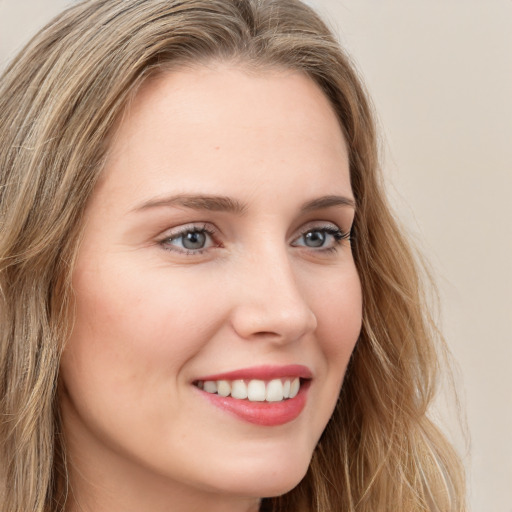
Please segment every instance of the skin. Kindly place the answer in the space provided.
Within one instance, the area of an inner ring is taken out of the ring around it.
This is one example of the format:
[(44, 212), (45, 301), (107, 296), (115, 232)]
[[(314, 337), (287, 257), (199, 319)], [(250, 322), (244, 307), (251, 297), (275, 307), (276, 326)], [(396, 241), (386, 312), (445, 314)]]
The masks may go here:
[[(122, 512), (256, 511), (261, 497), (281, 494), (296, 486), (306, 472), (312, 453), (336, 403), (345, 370), (360, 331), (362, 312), (361, 288), (348, 239), (336, 241), (326, 228), (350, 232), (355, 209), (345, 203), (302, 210), (305, 203), (333, 194), (353, 201), (346, 145), (333, 109), (321, 90), (308, 78), (297, 72), (278, 70), (253, 72), (228, 64), (216, 64), (164, 74), (144, 84), (121, 121), (113, 141), (103, 175), (88, 205), (73, 281), (76, 303), (76, 322), (62, 359), (62, 412), (71, 470), (70, 511)], [(313, 374), (305, 408), (297, 419), (280, 426), (256, 426), (212, 405), (192, 383), (201, 376), (256, 366), (305, 364)], [(238, 204), (240, 212), (156, 203), (179, 194), (227, 197)], [(184, 250), (183, 230), (212, 230), (202, 250)], [(321, 246), (311, 246), (305, 235), (321, 238)]]

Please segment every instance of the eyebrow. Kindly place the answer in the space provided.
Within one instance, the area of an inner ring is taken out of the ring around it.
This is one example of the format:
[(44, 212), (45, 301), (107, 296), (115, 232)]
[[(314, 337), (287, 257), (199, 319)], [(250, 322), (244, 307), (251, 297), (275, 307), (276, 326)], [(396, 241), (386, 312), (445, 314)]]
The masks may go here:
[(305, 213), (316, 210), (325, 209), (332, 207), (345, 206), (350, 208), (355, 209), (356, 207), (355, 201), (349, 197), (333, 195), (328, 195), (313, 200), (306, 203), (302, 206), (301, 211)]
[(186, 194), (150, 200), (135, 209), (135, 211), (145, 210), (157, 207), (183, 207), (197, 210), (229, 212), (241, 215), (246, 212), (246, 205), (235, 199), (223, 196), (205, 195), (189, 195)]
[[(142, 211), (153, 208), (160, 207), (182, 207), (197, 210), (227, 212), (242, 215), (247, 211), (247, 205), (235, 199), (226, 196), (208, 195), (195, 195), (183, 194), (168, 197), (152, 199), (135, 208), (134, 211)], [(328, 195), (304, 203), (301, 208), (301, 213), (307, 213), (312, 211), (342, 206), (355, 209), (356, 205), (354, 200), (348, 197), (335, 195)]]

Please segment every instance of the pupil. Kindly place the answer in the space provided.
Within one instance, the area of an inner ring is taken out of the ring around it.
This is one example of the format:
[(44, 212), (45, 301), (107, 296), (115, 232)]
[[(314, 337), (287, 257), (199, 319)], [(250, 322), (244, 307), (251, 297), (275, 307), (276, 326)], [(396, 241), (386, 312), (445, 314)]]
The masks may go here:
[(204, 247), (206, 238), (205, 234), (200, 232), (188, 232), (183, 238), (183, 246), (187, 249), (200, 249)]
[(321, 247), (325, 242), (325, 235), (323, 232), (319, 231), (311, 231), (305, 235), (305, 242), (307, 246), (312, 247)]

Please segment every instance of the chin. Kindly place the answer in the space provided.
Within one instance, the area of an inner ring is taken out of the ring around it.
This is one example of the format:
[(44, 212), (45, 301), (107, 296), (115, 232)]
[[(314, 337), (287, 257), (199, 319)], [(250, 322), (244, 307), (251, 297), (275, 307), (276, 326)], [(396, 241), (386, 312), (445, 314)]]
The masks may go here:
[(245, 481), (245, 479), (235, 482), (238, 476), (231, 480), (231, 485), (225, 491), (231, 495), (237, 495), (241, 497), (269, 498), (283, 495), (289, 492), (297, 486), (307, 473), (307, 466), (306, 469), (299, 474), (295, 473), (291, 475), (280, 475), (274, 474), (270, 475), (258, 475), (251, 481)]
[[(298, 458), (298, 450), (290, 457), (282, 456), (277, 453), (272, 457), (264, 459), (246, 459), (235, 468), (227, 468), (222, 482), (217, 482), (223, 487), (229, 486), (227, 490), (238, 495), (262, 498), (280, 496), (290, 491), (297, 486), (307, 473), (311, 457), (303, 454)], [(221, 476), (220, 471), (216, 475)]]
[(267, 498), (280, 496), (289, 492), (293, 489), (300, 483), (307, 473), (308, 467), (307, 467), (299, 474), (295, 474), (288, 476), (276, 477), (263, 483), (266, 484), (261, 486), (261, 490), (258, 496), (262, 498)]

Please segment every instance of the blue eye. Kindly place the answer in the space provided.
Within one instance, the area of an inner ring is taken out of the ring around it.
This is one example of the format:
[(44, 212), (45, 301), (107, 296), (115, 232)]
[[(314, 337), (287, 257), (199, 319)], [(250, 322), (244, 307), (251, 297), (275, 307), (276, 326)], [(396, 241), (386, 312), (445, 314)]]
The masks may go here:
[(213, 233), (205, 227), (201, 228), (195, 227), (191, 228), (187, 228), (171, 235), (160, 242), (163, 246), (169, 250), (175, 250), (187, 253), (199, 253), (203, 250), (215, 245), (212, 238)]
[(328, 235), (325, 231), (310, 231), (302, 236), (303, 241), (305, 246), (312, 247), (323, 247), (326, 242)]
[(202, 232), (192, 231), (194, 232), (189, 232), (179, 237), (184, 248), (191, 250), (204, 249), (207, 239), (206, 233)]
[(338, 228), (331, 226), (309, 229), (301, 234), (292, 244), (294, 246), (299, 246), (314, 249), (335, 249), (338, 244), (343, 240), (349, 238), (350, 233), (345, 233)]

